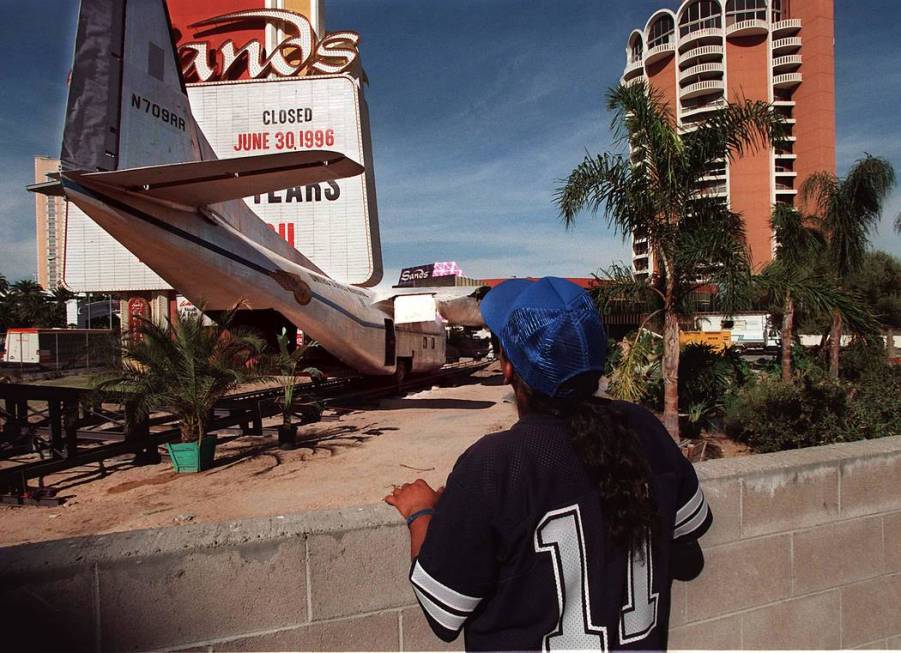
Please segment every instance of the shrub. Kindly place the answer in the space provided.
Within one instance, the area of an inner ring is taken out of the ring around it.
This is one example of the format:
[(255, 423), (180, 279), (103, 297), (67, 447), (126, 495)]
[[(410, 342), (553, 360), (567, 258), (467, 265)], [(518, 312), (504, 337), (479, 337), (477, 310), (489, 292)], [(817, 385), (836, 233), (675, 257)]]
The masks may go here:
[(728, 406), (725, 426), (726, 434), (738, 441), (746, 443), (757, 452), (768, 452), (806, 447), (864, 438), (860, 431), (848, 426), (852, 412), (846, 387), (841, 383), (825, 378), (816, 380), (804, 376), (797, 384), (787, 383), (774, 376), (763, 376), (757, 382), (742, 389)]
[(858, 338), (840, 353), (840, 371), (842, 378), (852, 381), (858, 382), (867, 376), (878, 376), (892, 373), (892, 367), (886, 360), (885, 350), (879, 343)]
[(851, 400), (849, 420), (849, 429), (863, 437), (869, 439), (897, 435), (901, 435), (901, 368), (883, 364), (878, 368), (864, 373), (851, 392)]
[[(679, 381), (679, 412), (687, 417), (682, 433), (683, 437), (698, 437), (703, 429), (712, 430), (719, 428), (728, 399), (747, 382), (750, 372), (748, 365), (734, 349), (728, 348), (720, 352), (705, 344), (688, 344), (683, 347), (680, 354)], [(663, 402), (663, 384), (660, 378), (654, 386), (654, 407), (659, 409)]]

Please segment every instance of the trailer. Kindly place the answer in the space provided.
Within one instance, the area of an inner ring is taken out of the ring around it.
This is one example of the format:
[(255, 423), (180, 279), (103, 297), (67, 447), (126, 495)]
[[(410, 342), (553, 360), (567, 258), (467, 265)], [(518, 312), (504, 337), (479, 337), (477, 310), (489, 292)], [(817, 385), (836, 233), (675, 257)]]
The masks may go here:
[(732, 346), (740, 350), (777, 350), (780, 345), (779, 333), (772, 321), (771, 316), (765, 313), (742, 313), (731, 315), (708, 313), (701, 313), (696, 316), (697, 330), (703, 332), (721, 332), (726, 331), (730, 332)]
[(6, 334), (3, 361), (6, 365), (37, 366), (53, 369), (87, 368), (108, 363), (115, 348), (115, 333), (108, 329), (19, 328), (9, 328)]

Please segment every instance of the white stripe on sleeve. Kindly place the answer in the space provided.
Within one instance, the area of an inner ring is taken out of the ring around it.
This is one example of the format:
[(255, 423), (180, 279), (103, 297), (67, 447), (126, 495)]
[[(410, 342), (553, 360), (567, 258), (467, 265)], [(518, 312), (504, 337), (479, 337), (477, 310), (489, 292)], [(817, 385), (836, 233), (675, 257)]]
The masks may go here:
[(466, 617), (450, 613), (439, 606), (414, 585), (413, 589), (421, 604), (428, 614), (437, 622), (447, 629), (455, 632), (460, 630), (466, 618)]
[(677, 510), (675, 520), (675, 525), (678, 526), (693, 514), (704, 500), (704, 496), (699, 483), (695, 493), (683, 507)]
[(478, 605), (482, 598), (465, 595), (454, 590), (439, 582), (427, 573), (417, 559), (411, 577), (412, 583), (420, 588), (448, 607), (458, 612), (471, 613)]
[(673, 539), (689, 534), (701, 526), (705, 520), (709, 512), (709, 507), (705, 500), (701, 508), (694, 517), (682, 525), (676, 528), (673, 534)]

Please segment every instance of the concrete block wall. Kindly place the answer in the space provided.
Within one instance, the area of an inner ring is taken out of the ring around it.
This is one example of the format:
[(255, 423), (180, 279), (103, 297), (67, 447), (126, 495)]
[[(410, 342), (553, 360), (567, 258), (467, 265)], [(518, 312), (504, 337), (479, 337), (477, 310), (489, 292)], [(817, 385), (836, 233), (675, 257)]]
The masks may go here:
[[(34, 544), (0, 549), (0, 627), (7, 650), (170, 651), (325, 650), (461, 650), (461, 640), (449, 646), (432, 636), (406, 580), (409, 567), (407, 531), (391, 508), (381, 505), (344, 510), (131, 532)], [(699, 580), (674, 584), (670, 648), (714, 649), (901, 648), (901, 441), (900, 437), (703, 463), (696, 466), (717, 520), (703, 540), (708, 565)]]

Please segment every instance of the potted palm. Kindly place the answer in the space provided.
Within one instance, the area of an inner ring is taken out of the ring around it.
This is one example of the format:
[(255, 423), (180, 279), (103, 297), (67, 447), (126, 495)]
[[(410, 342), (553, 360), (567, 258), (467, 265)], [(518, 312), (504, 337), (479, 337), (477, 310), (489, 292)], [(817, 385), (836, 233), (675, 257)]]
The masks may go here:
[(298, 425), (293, 421), (294, 415), (294, 403), (296, 394), (298, 374), (307, 375), (315, 381), (322, 379), (324, 375), (317, 368), (309, 367), (300, 369), (301, 363), (304, 356), (309, 349), (318, 345), (313, 341), (302, 344), (291, 350), (289, 337), (284, 327), (277, 337), (278, 351), (272, 357), (270, 365), (273, 373), (272, 378), (278, 382), (282, 389), (282, 423), (278, 429), (278, 438), (280, 449), (292, 449), (296, 447)]
[(202, 311), (176, 315), (174, 320), (161, 324), (142, 319), (135, 336), (127, 340), (122, 350), (122, 365), (119, 371), (101, 380), (97, 387), (101, 391), (113, 390), (127, 395), (136, 419), (146, 419), (151, 412), (164, 408), (178, 417), (181, 435), (180, 442), (166, 445), (176, 472), (196, 472), (212, 467), (217, 437), (208, 434), (208, 425), (216, 403), (240, 384), (257, 377), (255, 361), (264, 348), (264, 340), (249, 332), (229, 326), (234, 312), (226, 313), (220, 323), (206, 324)]

